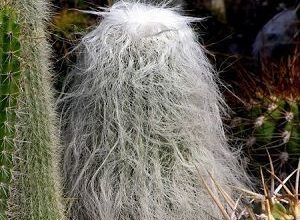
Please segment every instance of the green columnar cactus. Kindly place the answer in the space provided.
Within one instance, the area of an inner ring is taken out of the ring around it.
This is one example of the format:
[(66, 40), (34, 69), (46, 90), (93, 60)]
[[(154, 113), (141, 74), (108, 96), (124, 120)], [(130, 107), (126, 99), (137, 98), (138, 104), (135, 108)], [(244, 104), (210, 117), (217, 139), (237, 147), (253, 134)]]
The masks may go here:
[(255, 115), (256, 117), (254, 125), (254, 136), (258, 144), (263, 145), (267, 147), (278, 147), (283, 146), (283, 149), (291, 153), (300, 153), (300, 141), (298, 136), (300, 131), (299, 126), (299, 113), (298, 109), (299, 107), (297, 102), (285, 100), (276, 100), (269, 103), (266, 109), (257, 106), (252, 109), (252, 112), (260, 113), (259, 115)]
[(19, 32), (20, 31), (16, 13), (12, 8), (4, 7), (0, 12), (0, 89), (0, 185), (1, 183), (0, 192), (0, 218), (2, 219), (7, 207), (9, 189), (8, 187), (11, 181), (12, 157), (12, 153), (14, 149), (15, 129), (14, 125), (16, 116), (15, 111), (17, 104), (17, 97), (19, 93), (20, 65), (19, 57), (20, 53)]
[(257, 161), (261, 163), (268, 162), (266, 151), (267, 149), (271, 155), (274, 162), (280, 166), (276, 167), (283, 172), (289, 171), (283, 169), (287, 162), (293, 162), (294, 158), (296, 163), (300, 154), (300, 122), (299, 111), (300, 105), (299, 101), (275, 97), (265, 98), (267, 97), (260, 97), (245, 111), (244, 115), (240, 115), (234, 119), (232, 125), (236, 128), (234, 128), (240, 135), (250, 155)]
[(58, 150), (57, 130), (55, 126), (56, 121), (52, 103), (52, 92), (50, 87), (49, 46), (46, 41), (45, 26), (48, 16), (47, 0), (1, 0), (0, 5), (0, 71), (1, 82), (0, 93), (1, 98), (0, 107), (0, 119), (1, 124), (0, 133), (1, 143), (0, 165), (1, 169), (0, 176), (1, 185), (0, 194), (1, 203), (0, 212), (0, 219), (35, 220), (60, 220), (64, 219), (62, 200), (60, 195), (59, 178), (57, 170), (57, 158), (55, 154)]

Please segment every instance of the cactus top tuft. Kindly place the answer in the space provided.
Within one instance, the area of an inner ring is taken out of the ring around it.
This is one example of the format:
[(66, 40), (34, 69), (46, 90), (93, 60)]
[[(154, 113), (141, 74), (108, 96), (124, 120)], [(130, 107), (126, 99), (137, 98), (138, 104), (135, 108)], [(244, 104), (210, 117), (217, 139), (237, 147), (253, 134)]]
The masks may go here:
[(105, 9), (101, 12), (94, 12), (92, 13), (105, 17), (103, 22), (107, 21), (115, 27), (119, 27), (122, 28), (122, 32), (126, 32), (134, 37), (142, 37), (155, 35), (167, 31), (175, 31), (186, 30), (189, 24), (193, 22), (197, 22), (202, 20), (202, 18), (196, 18), (185, 16), (178, 16), (180, 8), (176, 7), (170, 8), (163, 4), (158, 7), (154, 6), (144, 3), (133, 3), (120, 1), (120, 2), (115, 3), (112, 7)]

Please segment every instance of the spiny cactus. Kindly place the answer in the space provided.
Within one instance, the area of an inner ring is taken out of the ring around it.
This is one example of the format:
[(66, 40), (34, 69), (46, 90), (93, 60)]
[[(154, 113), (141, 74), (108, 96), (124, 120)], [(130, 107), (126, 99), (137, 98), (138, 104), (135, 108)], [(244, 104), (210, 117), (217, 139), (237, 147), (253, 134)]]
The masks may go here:
[(248, 108), (242, 116), (241, 114), (233, 119), (231, 124), (242, 139), (250, 156), (262, 165), (267, 161), (267, 151), (268, 149), (275, 163), (278, 172), (286, 172), (285, 167), (288, 163), (294, 161), (288, 159), (295, 159), (294, 162), (297, 162), (300, 152), (300, 122), (299, 111), (300, 105), (299, 101), (272, 96), (268, 98), (260, 96), (260, 97), (251, 103), (250, 103)]
[(1, 146), (0, 163), (1, 169), (0, 176), (1, 186), (0, 197), (1, 201), (0, 214), (0, 219), (9, 219), (26, 220), (30, 219), (57, 220), (64, 219), (62, 202), (60, 197), (59, 176), (57, 172), (57, 162), (56, 153), (58, 149), (57, 130), (55, 126), (55, 117), (52, 104), (52, 93), (50, 87), (49, 58), (49, 47), (46, 41), (45, 28), (45, 22), (48, 16), (48, 6), (45, 0), (5, 0), (0, 2), (0, 68), (1, 72), (0, 101), (0, 119), (1, 125), (0, 130)]
[[(264, 176), (262, 168), (260, 169), (261, 181), (260, 187), (262, 191), (260, 193), (245, 189), (235, 189), (243, 192), (242, 198), (236, 201), (229, 197), (227, 193), (213, 177), (211, 177), (213, 184), (217, 186), (219, 192), (226, 200), (225, 204), (220, 201), (222, 200), (211, 191), (212, 185), (204, 182), (212, 198), (218, 206), (221, 211), (222, 211), (223, 219), (228, 220), (294, 220), (300, 219), (299, 187), (300, 175), (300, 164), (298, 161), (298, 167), (286, 177), (282, 179), (276, 176), (272, 160), (268, 155), (270, 162), (270, 167), (267, 168), (267, 176)], [(247, 205), (241, 208), (237, 207), (237, 204), (242, 200), (248, 200)], [(234, 207), (233, 211), (229, 212), (226, 210), (226, 206)], [(294, 184), (290, 183), (294, 182)]]
[(20, 62), (19, 58), (20, 54), (20, 48), (19, 35), (20, 30), (15, 10), (9, 7), (3, 7), (0, 11), (0, 88), (0, 219), (4, 218), (3, 212), (4, 214), (6, 212), (9, 193), (9, 185), (11, 181), (12, 157), (15, 141), (15, 126), (16, 115), (15, 111), (17, 106), (17, 98), (19, 94), (20, 68)]

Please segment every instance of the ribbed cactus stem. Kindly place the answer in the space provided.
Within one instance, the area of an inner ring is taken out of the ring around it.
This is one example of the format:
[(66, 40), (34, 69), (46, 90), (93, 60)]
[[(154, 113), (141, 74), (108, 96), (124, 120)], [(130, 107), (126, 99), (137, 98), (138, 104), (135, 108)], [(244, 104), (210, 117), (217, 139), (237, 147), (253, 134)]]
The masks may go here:
[(0, 0), (0, 102), (0, 120), (1, 124), (0, 131), (1, 144), (0, 155), (0, 182), (1, 186), (0, 193), (1, 204), (0, 209), (0, 220), (65, 220), (60, 190), (57, 158), (59, 143), (57, 139), (59, 132), (55, 126), (56, 122), (55, 114), (52, 102), (53, 96), (50, 81), (51, 76), (49, 62), (50, 47), (46, 40), (46, 22), (48, 18), (48, 2), (44, 0)]
[(251, 109), (242, 113), (242, 114), (246, 113), (243, 118), (236, 117), (232, 122), (231, 126), (238, 129), (234, 132), (239, 132), (242, 139), (248, 152), (250, 152), (249, 156), (253, 158), (256, 162), (263, 163), (263, 161), (269, 161), (266, 152), (266, 148), (269, 152), (273, 161), (278, 162), (277, 169), (280, 169), (286, 173), (290, 167), (297, 166), (300, 149), (300, 131), (299, 100), (270, 96), (272, 97), (258, 97), (256, 101)]
[(20, 28), (17, 19), (17, 15), (13, 8), (7, 7), (3, 7), (0, 11), (0, 219), (6, 218), (7, 205), (9, 194), (9, 187), (12, 175), (11, 170), (13, 166), (12, 161), (12, 155), (14, 150), (15, 128), (17, 97), (19, 94), (20, 66), (19, 56), (20, 54), (20, 41), (19, 43)]

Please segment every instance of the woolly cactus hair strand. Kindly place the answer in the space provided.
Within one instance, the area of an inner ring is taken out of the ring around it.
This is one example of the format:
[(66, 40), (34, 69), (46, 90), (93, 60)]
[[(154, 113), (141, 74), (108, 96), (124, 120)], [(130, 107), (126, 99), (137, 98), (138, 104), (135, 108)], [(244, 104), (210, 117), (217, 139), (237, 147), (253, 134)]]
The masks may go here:
[(75, 198), (70, 205), (70, 213), (73, 219), (83, 220), (133, 220), (148, 220), (152, 219), (175, 220), (206, 220), (220, 217), (220, 214), (198, 179), (199, 172), (209, 182), (207, 171), (211, 172), (214, 177), (230, 195), (235, 196), (230, 186), (243, 186), (241, 179), (242, 168), (238, 167), (237, 156), (229, 151), (224, 135), (221, 118), (224, 107), (224, 102), (217, 87), (215, 73), (204, 52), (204, 48), (196, 42), (197, 37), (190, 27), (191, 23), (200, 19), (182, 16), (176, 9), (142, 3), (132, 3), (120, 1), (114, 4), (111, 8), (99, 13), (104, 18), (96, 29), (84, 36), (78, 48), (80, 53), (77, 65), (67, 78), (64, 94), (60, 99), (62, 114), (62, 125), (65, 148), (63, 165), (65, 183), (69, 197)]

